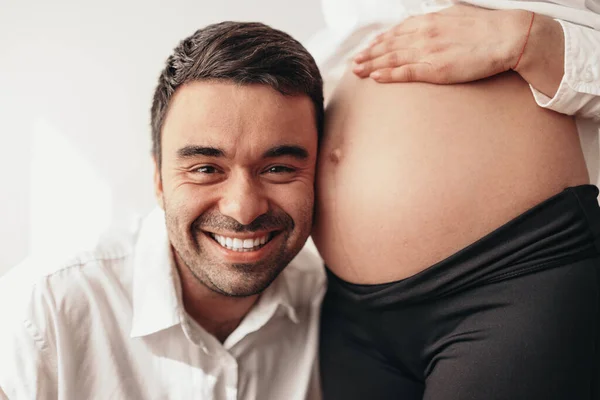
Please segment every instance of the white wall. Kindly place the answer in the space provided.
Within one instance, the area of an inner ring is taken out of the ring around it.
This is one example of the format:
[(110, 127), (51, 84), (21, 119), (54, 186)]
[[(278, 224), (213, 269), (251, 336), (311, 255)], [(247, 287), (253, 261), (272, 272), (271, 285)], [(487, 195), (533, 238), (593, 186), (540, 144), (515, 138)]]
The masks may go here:
[(154, 204), (151, 183), (149, 109), (154, 86), (165, 59), (179, 40), (207, 24), (224, 20), (257, 20), (286, 31), (303, 42), (324, 25), (319, 0), (286, 1), (268, 0), (195, 0), (108, 0), (98, 1), (54, 0), (0, 0), (0, 275), (32, 251), (60, 251), (92, 241), (100, 230), (116, 221), (120, 224), (148, 211)]

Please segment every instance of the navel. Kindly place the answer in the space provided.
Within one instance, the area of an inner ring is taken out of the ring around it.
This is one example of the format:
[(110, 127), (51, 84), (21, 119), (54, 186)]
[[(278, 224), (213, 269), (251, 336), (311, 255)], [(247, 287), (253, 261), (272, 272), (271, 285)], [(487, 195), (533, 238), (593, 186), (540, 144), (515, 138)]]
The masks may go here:
[(338, 147), (331, 151), (329, 155), (329, 158), (332, 163), (337, 164), (340, 162), (342, 156), (342, 152), (341, 148)]

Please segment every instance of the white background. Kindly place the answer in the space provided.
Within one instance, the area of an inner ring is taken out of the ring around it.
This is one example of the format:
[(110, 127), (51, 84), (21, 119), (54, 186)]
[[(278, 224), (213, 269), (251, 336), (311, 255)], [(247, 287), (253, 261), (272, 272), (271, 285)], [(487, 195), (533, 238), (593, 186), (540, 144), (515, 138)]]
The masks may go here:
[(96, 240), (97, 234), (110, 225), (122, 225), (147, 212), (155, 204), (151, 186), (152, 168), (150, 152), (149, 108), (154, 87), (165, 60), (180, 40), (207, 24), (224, 20), (251, 20), (264, 22), (289, 33), (304, 43), (325, 25), (319, 0), (286, 1), (268, 0), (195, 0), (123, 0), (84, 1), (68, 0), (0, 0), (0, 275), (32, 252), (62, 252), (72, 248), (85, 247)]

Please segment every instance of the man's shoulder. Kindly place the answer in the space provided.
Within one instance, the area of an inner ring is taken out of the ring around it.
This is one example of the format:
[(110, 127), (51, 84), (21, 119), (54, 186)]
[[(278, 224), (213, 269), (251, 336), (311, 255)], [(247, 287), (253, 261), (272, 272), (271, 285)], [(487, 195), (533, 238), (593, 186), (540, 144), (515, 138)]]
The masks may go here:
[(83, 279), (88, 280), (93, 280), (107, 273), (127, 273), (128, 263), (134, 252), (136, 233), (118, 228), (105, 233), (96, 244), (90, 248), (72, 251), (68, 254), (33, 254), (11, 269), (6, 274), (0, 278), (0, 309), (15, 302), (27, 303), (35, 291), (47, 290), (58, 296), (64, 295), (78, 286), (74, 283)]
[[(85, 357), (84, 353), (76, 352), (77, 345), (89, 340), (93, 343), (99, 332), (98, 326), (106, 326), (113, 337), (123, 333), (119, 330), (124, 320), (117, 321), (115, 316), (127, 314), (119, 313), (129, 301), (136, 233), (119, 230), (110, 230), (91, 248), (72, 252), (73, 256), (56, 254), (34, 254), (7, 272), (0, 280), (0, 320), (2, 324), (0, 331), (0, 354), (5, 355), (5, 361), (0, 363), (0, 383), (10, 389), (20, 378), (29, 379), (27, 373), (52, 374), (56, 372), (56, 360), (62, 356), (67, 364)], [(55, 377), (44, 376), (44, 384), (52, 381)], [(28, 361), (21, 363), (18, 359)]]

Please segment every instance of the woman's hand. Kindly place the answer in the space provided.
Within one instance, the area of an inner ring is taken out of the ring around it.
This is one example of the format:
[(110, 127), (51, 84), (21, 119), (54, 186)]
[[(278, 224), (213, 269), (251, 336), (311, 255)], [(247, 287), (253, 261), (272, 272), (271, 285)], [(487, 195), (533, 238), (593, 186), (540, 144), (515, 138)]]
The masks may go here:
[(507, 71), (515, 66), (525, 46), (532, 17), (532, 13), (520, 10), (491, 10), (465, 5), (456, 5), (440, 12), (411, 17), (407, 19), (387, 32), (379, 35), (371, 45), (355, 57), (354, 72), (361, 77), (370, 77), (379, 82), (406, 82), (417, 81), (444, 84), (467, 82), (484, 78)]

